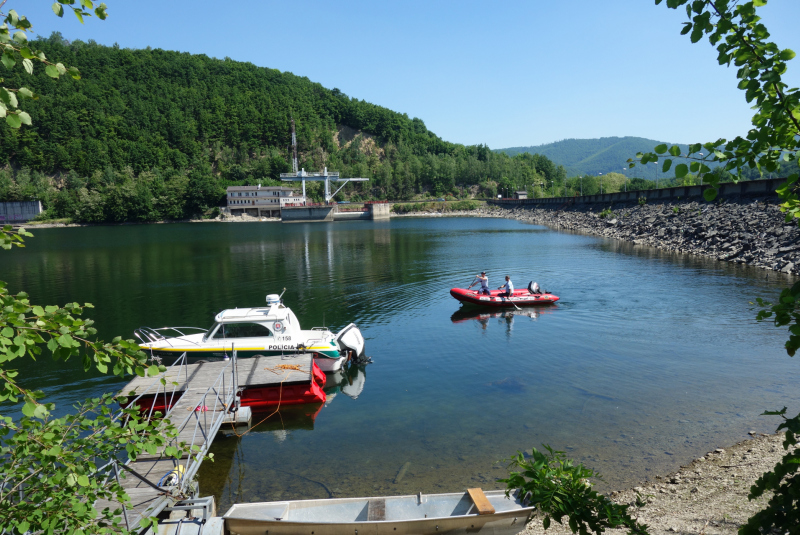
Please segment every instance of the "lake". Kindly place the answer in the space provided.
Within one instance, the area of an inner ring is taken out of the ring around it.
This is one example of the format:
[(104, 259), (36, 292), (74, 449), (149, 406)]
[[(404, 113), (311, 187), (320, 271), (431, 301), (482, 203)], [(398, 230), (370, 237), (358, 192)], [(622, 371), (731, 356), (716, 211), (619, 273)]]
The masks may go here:
[[(0, 276), (14, 292), (25, 289), (35, 304), (91, 302), (101, 336), (108, 338), (145, 326), (190, 325), (208, 327), (220, 309), (264, 305), (266, 294), (285, 291), (284, 302), (294, 310), (304, 328), (328, 325), (334, 332), (353, 321), (362, 329), (373, 363), (329, 380), (327, 404), (281, 410), (242, 436), (219, 436), (212, 448), (216, 462), (204, 464), (199, 474), (201, 495), (214, 494), (222, 511), (233, 502), (454, 491), (467, 487), (500, 488), (495, 479), (506, 474), (501, 461), (519, 450), (547, 444), (604, 473), (602, 488), (620, 488), (672, 470), (714, 448), (746, 439), (749, 431), (774, 432), (779, 420), (759, 414), (788, 404), (796, 413), (800, 397), (798, 365), (783, 350), (786, 332), (755, 320), (754, 298), (775, 298), (782, 286), (792, 282), (786, 275), (501, 219), (457, 218), (399, 218), (388, 221), (299, 224), (261, 223), (219, 223), (37, 229), (25, 249), (1, 253)], [(482, 269), (488, 272), (491, 287), (499, 287), (507, 273), (518, 288), (533, 280), (562, 298), (556, 306), (500, 312), (464, 308), (447, 293), (451, 287), (466, 287)], [(82, 372), (80, 363), (56, 364), (46, 358), (25, 364), (26, 385), (44, 389), (63, 410), (78, 399), (121, 388), (122, 380)]]

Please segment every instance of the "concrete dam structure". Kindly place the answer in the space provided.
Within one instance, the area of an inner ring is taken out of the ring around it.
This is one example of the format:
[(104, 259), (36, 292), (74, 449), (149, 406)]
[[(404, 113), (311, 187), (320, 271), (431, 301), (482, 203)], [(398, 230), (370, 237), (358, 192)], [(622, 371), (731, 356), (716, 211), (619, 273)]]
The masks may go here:
[(281, 216), (282, 222), (288, 223), (311, 222), (323, 222), (357, 220), (388, 220), (390, 217), (390, 211), (391, 205), (387, 203), (374, 203), (370, 204), (365, 204), (364, 209), (354, 210), (342, 209), (340, 205), (292, 207), (284, 207), (281, 211)]

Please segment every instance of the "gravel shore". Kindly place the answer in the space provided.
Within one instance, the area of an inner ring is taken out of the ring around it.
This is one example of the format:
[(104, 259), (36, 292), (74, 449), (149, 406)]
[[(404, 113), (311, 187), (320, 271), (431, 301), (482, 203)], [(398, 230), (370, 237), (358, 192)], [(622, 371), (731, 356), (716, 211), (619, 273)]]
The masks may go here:
[[(693, 534), (718, 535), (733, 535), (750, 516), (765, 507), (768, 497), (762, 497), (753, 501), (748, 500), (749, 489), (763, 473), (773, 468), (784, 453), (782, 445), (783, 435), (761, 435), (751, 440), (746, 440), (728, 448), (715, 450), (683, 467), (674, 473), (657, 478), (654, 482), (610, 494), (612, 501), (631, 506), (629, 510), (641, 523), (647, 524), (651, 535)], [(568, 526), (553, 522), (548, 530), (543, 530), (540, 518), (534, 518), (523, 531), (523, 535), (572, 535)], [(625, 530), (616, 529), (605, 531), (610, 535), (625, 534)], [(637, 509), (637, 495), (645, 504)]]

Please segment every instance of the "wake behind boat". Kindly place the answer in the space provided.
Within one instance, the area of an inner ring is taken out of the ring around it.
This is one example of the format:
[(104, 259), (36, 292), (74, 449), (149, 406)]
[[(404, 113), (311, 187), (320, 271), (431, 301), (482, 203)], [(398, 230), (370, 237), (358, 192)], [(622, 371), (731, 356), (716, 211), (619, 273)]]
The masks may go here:
[(542, 293), (535, 293), (529, 286), (528, 288), (515, 290), (510, 297), (501, 297), (502, 290), (492, 290), (489, 295), (482, 294), (475, 290), (459, 288), (452, 288), (450, 291), (451, 296), (461, 302), (475, 305), (491, 307), (505, 307), (539, 305), (548, 305), (554, 303), (560, 299), (559, 297), (546, 291)]
[[(297, 353), (313, 353), (315, 362), (323, 372), (332, 372), (341, 369), (343, 363), (349, 359), (357, 360), (364, 358), (365, 340), (355, 323), (349, 324), (336, 335), (326, 328), (317, 327), (310, 330), (303, 330), (297, 318), (290, 308), (283, 304), (279, 295), (270, 293), (267, 297), (267, 307), (226, 309), (216, 315), (214, 324), (208, 330), (192, 327), (168, 327), (156, 329), (143, 327), (133, 332), (140, 342), (140, 348), (158, 359), (173, 359), (179, 357), (185, 352), (192, 361), (203, 359), (212, 360), (229, 357), (235, 348), (238, 357), (282, 355)], [(190, 334), (184, 333), (189, 329), (200, 331)]]

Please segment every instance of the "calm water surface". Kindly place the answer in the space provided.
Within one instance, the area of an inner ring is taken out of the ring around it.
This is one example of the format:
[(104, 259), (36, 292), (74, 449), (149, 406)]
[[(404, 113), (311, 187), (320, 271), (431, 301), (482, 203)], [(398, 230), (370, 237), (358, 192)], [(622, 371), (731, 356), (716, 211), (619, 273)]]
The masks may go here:
[[(621, 487), (675, 468), (713, 448), (745, 439), (748, 431), (773, 432), (778, 422), (759, 413), (788, 404), (796, 411), (800, 397), (798, 365), (783, 352), (784, 331), (754, 321), (754, 297), (773, 298), (788, 279), (782, 275), (499, 219), (403, 219), (389, 221), (321, 224), (184, 224), (37, 230), (25, 249), (3, 254), (0, 275), (14, 292), (24, 288), (36, 303), (90, 302), (102, 336), (129, 335), (137, 326), (194, 325), (207, 327), (220, 309), (263, 305), (265, 295), (287, 289), (284, 299), (306, 328), (325, 325), (337, 330), (353, 320), (362, 328), (373, 364), (329, 380), (327, 405), (282, 410), (243, 436), (219, 437), (212, 448), (216, 461), (204, 464), (199, 475), (202, 493), (214, 493), (223, 509), (233, 502), (301, 498), (451, 491), (474, 485), (492, 489), (504, 471), (496, 461), (544, 442), (603, 472), (607, 487)], [(469, 313), (447, 294), (450, 287), (469, 285), (475, 273), (486, 269), (495, 288), (508, 273), (519, 288), (533, 280), (562, 297), (557, 306), (536, 310)], [(121, 387), (117, 379), (84, 374), (76, 362), (68, 370), (45, 359), (23, 371), (63, 407), (85, 397)], [(396, 475), (409, 462), (403, 478)]]

